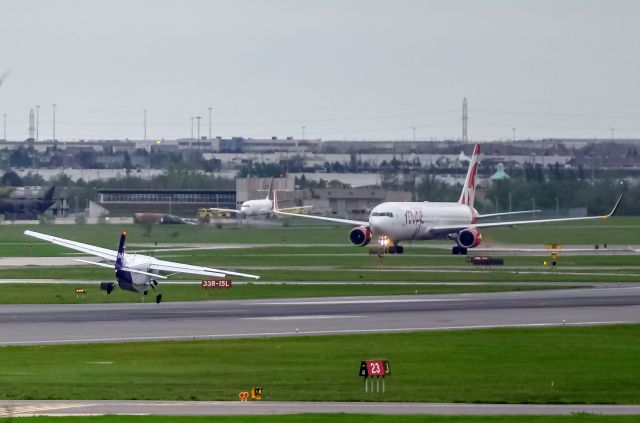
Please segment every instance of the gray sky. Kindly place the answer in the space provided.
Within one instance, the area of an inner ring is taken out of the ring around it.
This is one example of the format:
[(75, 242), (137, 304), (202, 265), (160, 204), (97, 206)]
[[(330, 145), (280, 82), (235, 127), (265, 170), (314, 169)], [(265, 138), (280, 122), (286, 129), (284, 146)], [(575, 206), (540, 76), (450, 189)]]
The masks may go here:
[(0, 75), (7, 67), (13, 70), (0, 89), (0, 113), (7, 113), (7, 138), (26, 139), (29, 108), (41, 104), (40, 139), (52, 137), (51, 103), (57, 103), (57, 139), (143, 138), (143, 109), (148, 109), (148, 138), (189, 137), (191, 116), (202, 115), (201, 135), (208, 135), (208, 107), (213, 107), (213, 136), (302, 137), (302, 126), (306, 126), (306, 138), (341, 139), (411, 139), (414, 126), (418, 140), (461, 137), (461, 103), (465, 95), (469, 102), (469, 138), (475, 140), (511, 138), (513, 126), (517, 137), (610, 137), (614, 127), (616, 137), (640, 138), (640, 57), (638, 53), (640, 1), (474, 1), (357, 1), (341, 0), (119, 1), (63, 1), (1, 0), (0, 5)]

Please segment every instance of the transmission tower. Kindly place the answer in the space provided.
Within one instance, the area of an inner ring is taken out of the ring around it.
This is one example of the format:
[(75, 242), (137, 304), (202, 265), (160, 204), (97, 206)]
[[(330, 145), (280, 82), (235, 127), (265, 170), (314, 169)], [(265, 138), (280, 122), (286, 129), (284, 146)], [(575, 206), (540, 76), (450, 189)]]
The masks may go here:
[(29, 140), (33, 141), (35, 136), (35, 119), (33, 107), (31, 110), (30, 108), (29, 123)]
[(467, 112), (467, 101), (466, 96), (463, 101), (462, 118), (462, 142), (466, 142), (468, 141), (467, 130), (468, 117)]

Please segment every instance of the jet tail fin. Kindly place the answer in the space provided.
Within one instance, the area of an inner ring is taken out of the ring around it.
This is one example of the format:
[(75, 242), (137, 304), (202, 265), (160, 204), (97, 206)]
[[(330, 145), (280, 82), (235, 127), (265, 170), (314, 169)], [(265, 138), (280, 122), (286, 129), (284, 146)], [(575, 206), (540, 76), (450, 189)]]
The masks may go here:
[(117, 256), (115, 264), (115, 269), (117, 270), (121, 270), (124, 266), (124, 253), (125, 249), (126, 231), (123, 231), (121, 234), (118, 250)]
[(272, 195), (273, 183), (274, 178), (272, 177), (270, 181), (268, 190), (267, 191), (267, 195), (265, 199), (270, 199), (271, 195)]
[(474, 148), (472, 156), (471, 156), (468, 170), (460, 197), (458, 201), (459, 204), (465, 204), (473, 208), (474, 202), (477, 177), (478, 158), (480, 153), (480, 145), (476, 144)]
[(45, 193), (43, 197), (44, 200), (47, 201), (51, 201), (53, 198), (54, 192), (55, 190), (55, 186), (51, 186)]

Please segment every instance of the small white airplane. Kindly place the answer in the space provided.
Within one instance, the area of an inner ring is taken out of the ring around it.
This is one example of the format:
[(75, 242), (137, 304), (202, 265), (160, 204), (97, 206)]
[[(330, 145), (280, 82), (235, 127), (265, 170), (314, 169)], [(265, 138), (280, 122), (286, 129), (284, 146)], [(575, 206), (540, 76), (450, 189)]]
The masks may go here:
[(368, 221), (361, 221), (309, 215), (296, 215), (277, 208), (277, 194), (274, 203), (274, 214), (328, 221), (354, 226), (349, 233), (350, 242), (357, 246), (366, 246), (374, 236), (380, 244), (390, 253), (403, 254), (404, 248), (397, 243), (407, 240), (427, 240), (445, 237), (456, 241), (457, 245), (452, 248), (452, 254), (466, 254), (468, 248), (476, 248), (482, 242), (481, 228), (531, 224), (596, 219), (608, 219), (617, 211), (622, 199), (621, 194), (610, 213), (603, 216), (595, 216), (517, 221), (506, 221), (486, 223), (478, 223), (479, 220), (491, 217), (537, 212), (534, 210), (480, 215), (473, 206), (474, 202), (480, 145), (476, 144), (471, 157), (464, 185), (458, 202), (386, 202), (373, 207)]
[[(274, 191), (272, 188), (273, 184), (273, 178), (272, 178), (267, 192), (267, 196), (263, 199), (248, 200), (242, 203), (241, 202), (240, 210), (235, 209), (217, 208), (210, 208), (211, 211), (217, 212), (236, 213), (245, 216), (265, 216), (274, 214), (274, 204), (271, 198)], [(302, 211), (310, 208), (313, 206), (298, 206), (294, 207), (291, 207), (280, 209), (282, 211), (297, 215)]]
[[(145, 296), (151, 287), (155, 293), (158, 284), (157, 279), (166, 279), (171, 275), (183, 273), (215, 277), (238, 276), (248, 278), (259, 279), (259, 276), (179, 263), (161, 260), (150, 256), (132, 253), (125, 253), (125, 244), (126, 232), (122, 232), (118, 249), (117, 251), (61, 238), (37, 232), (26, 230), (23, 234), (47, 241), (60, 246), (90, 254), (116, 263), (110, 264), (78, 259), (73, 260), (97, 266), (115, 269), (116, 282), (101, 282), (101, 288), (110, 294), (116, 285), (125, 291), (142, 292)], [(160, 303), (163, 295), (156, 293), (156, 303)], [(172, 272), (166, 276), (158, 272)]]

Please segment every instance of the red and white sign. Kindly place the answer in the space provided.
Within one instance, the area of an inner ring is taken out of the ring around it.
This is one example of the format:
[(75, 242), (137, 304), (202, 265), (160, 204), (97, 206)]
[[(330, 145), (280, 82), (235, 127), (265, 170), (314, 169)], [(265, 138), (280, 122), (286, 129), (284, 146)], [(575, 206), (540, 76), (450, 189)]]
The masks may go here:
[(232, 286), (232, 282), (233, 281), (224, 279), (225, 280), (202, 280), (201, 285), (204, 288), (231, 288)]
[(380, 360), (377, 360), (373, 361), (366, 361), (366, 363), (368, 374), (369, 377), (374, 376), (385, 376), (385, 368), (384, 361)]

